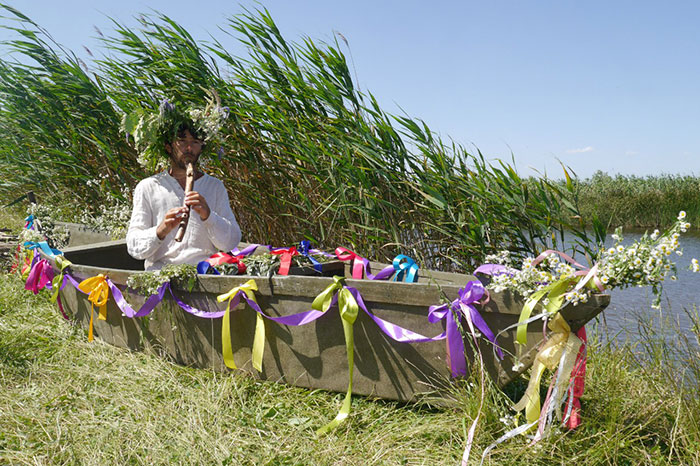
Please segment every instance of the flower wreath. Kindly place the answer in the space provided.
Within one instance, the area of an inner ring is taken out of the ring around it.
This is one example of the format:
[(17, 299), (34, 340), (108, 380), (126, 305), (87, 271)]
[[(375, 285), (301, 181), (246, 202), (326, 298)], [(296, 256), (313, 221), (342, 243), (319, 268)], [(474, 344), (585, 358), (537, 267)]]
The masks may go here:
[(218, 95), (213, 91), (208, 91), (209, 98), (204, 108), (189, 107), (182, 104), (175, 104), (166, 99), (161, 102), (156, 112), (141, 108), (122, 116), (121, 130), (126, 133), (127, 139), (132, 136), (136, 148), (139, 153), (137, 160), (142, 167), (155, 172), (165, 169), (169, 166), (170, 158), (165, 149), (166, 143), (171, 143), (176, 139), (178, 130), (183, 125), (192, 129), (193, 136), (205, 142), (200, 159), (200, 164), (205, 165), (214, 147), (218, 148), (217, 152), (220, 156), (223, 151), (221, 129), (229, 113), (228, 107), (222, 107)]

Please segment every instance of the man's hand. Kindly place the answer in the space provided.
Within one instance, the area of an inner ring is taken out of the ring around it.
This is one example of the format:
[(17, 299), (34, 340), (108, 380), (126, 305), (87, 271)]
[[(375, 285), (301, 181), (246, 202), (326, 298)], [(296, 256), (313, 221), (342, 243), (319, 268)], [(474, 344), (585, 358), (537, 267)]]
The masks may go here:
[(195, 191), (190, 191), (185, 197), (185, 205), (190, 206), (194, 211), (198, 213), (202, 221), (205, 221), (209, 218), (211, 211), (205, 199), (202, 195)]
[(162, 240), (174, 229), (178, 226), (181, 220), (183, 214), (186, 214), (187, 210), (185, 207), (176, 207), (167, 211), (164, 218), (161, 222), (157, 227), (156, 232), (158, 238)]

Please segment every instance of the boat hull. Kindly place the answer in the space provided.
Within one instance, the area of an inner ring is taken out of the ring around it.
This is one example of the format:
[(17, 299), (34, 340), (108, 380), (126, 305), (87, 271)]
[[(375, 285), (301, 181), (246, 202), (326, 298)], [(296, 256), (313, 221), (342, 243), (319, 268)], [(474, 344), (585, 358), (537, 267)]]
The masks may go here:
[[(243, 303), (231, 311), (230, 328), (234, 359), (239, 369), (260, 378), (298, 386), (344, 392), (348, 383), (348, 364), (343, 326), (336, 306), (315, 322), (296, 327), (265, 320), (265, 346), (262, 372), (253, 370), (251, 363), (256, 313)], [(417, 401), (423, 399), (448, 400), (451, 378), (445, 340), (410, 344), (397, 342), (385, 335), (368, 315), (361, 311), (354, 325), (354, 369), (353, 393), (403, 401)], [(227, 370), (222, 357), (222, 320), (197, 317), (182, 310), (173, 299), (167, 296), (149, 316), (134, 319), (124, 316), (112, 298), (107, 305), (107, 321), (94, 319), (94, 334), (109, 344), (134, 350), (150, 350), (179, 364), (222, 371)], [(423, 271), (420, 283), (410, 283), (346, 279), (346, 284), (359, 290), (369, 311), (380, 318), (428, 337), (434, 337), (444, 331), (444, 322), (430, 324), (427, 315), (429, 306), (457, 298), (459, 289), (475, 277), (467, 275)], [(175, 295), (187, 304), (204, 311), (222, 310), (224, 305), (216, 301), (216, 297), (252, 279), (257, 282), (256, 298), (263, 312), (271, 317), (284, 316), (310, 310), (313, 299), (334, 281), (331, 277), (309, 276), (282, 276), (266, 277), (201, 275), (192, 292), (174, 288)], [(138, 265), (126, 255), (123, 241), (66, 249), (65, 256), (72, 262), (71, 273), (78, 280), (104, 273), (122, 290), (125, 298), (135, 310), (145, 302), (144, 297), (125, 287), (126, 281)], [(491, 343), (483, 338), (479, 340), (485, 366), (491, 377), (501, 386), (510, 382), (532, 363), (543, 334), (542, 320), (528, 325), (528, 345), (515, 349), (515, 329), (503, 333), (498, 340), (507, 357), (501, 362), (495, 357)], [(495, 333), (517, 322), (523, 303), (517, 296), (506, 292), (492, 294), (486, 306), (477, 306), (486, 322)], [(609, 296), (596, 294), (584, 305), (570, 306), (560, 311), (575, 331), (607, 307)], [(61, 292), (64, 310), (86, 329), (90, 321), (91, 305), (86, 295), (67, 285)], [(465, 338), (466, 359), (474, 361), (473, 349)], [(514, 354), (523, 367), (514, 372)], [(107, 264), (119, 264), (133, 268), (110, 268)]]

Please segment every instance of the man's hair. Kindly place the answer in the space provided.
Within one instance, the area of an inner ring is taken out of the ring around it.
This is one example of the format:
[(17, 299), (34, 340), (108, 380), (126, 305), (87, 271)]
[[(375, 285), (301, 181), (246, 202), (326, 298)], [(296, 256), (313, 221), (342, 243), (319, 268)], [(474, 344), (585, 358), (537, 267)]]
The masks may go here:
[(203, 141), (205, 140), (205, 135), (202, 133), (197, 131), (194, 126), (191, 122), (182, 122), (177, 128), (177, 130), (173, 136), (171, 143), (177, 138), (185, 137), (185, 132), (187, 131), (191, 134), (193, 138)]

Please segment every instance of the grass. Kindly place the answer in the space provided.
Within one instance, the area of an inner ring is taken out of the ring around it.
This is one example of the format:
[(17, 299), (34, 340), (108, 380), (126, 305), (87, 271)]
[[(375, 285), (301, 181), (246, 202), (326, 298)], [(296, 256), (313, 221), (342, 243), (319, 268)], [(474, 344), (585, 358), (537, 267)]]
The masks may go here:
[[(13, 464), (457, 464), (464, 446), (466, 429), (478, 411), (480, 390), (466, 382), (455, 387), (456, 408), (441, 409), (354, 397), (350, 420), (329, 435), (318, 438), (313, 432), (335, 415), (343, 395), (260, 381), (238, 373), (220, 373), (177, 366), (149, 353), (137, 353), (86, 340), (85, 331), (64, 321), (45, 294), (35, 296), (24, 290), (16, 275), (0, 275), (0, 463)], [(586, 392), (582, 400), (584, 423), (576, 432), (556, 432), (533, 448), (522, 437), (497, 446), (484, 464), (548, 464), (570, 462), (581, 464), (692, 464), (700, 462), (700, 409), (697, 402), (697, 387), (685, 389), (668, 382), (666, 372), (653, 369), (666, 362), (659, 353), (643, 351), (637, 346), (614, 347), (595, 340), (591, 344)], [(506, 413), (510, 398), (522, 394), (524, 383), (516, 383), (502, 392), (488, 384), (484, 412), (477, 431), (473, 455), (477, 456), (507, 428), (498, 419)]]

